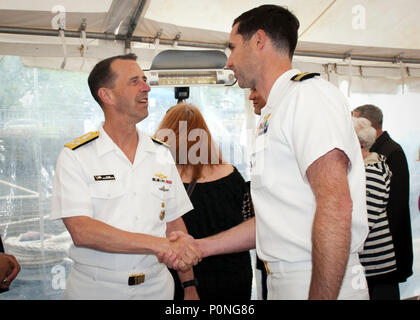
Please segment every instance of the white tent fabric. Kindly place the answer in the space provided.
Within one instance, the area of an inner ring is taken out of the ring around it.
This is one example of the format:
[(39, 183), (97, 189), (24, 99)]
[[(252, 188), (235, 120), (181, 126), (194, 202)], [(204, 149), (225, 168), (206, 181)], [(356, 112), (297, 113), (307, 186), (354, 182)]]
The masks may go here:
[[(88, 32), (113, 32), (122, 24), (120, 35), (127, 31), (130, 18), (139, 2), (145, 2), (143, 13), (145, 20), (139, 23), (134, 32), (134, 36), (147, 36), (154, 37), (161, 28), (166, 39), (173, 39), (179, 31), (183, 31), (182, 40), (203, 42), (204, 33), (221, 32), (220, 37), (209, 37), (209, 42), (222, 44), (226, 41), (233, 19), (246, 10), (265, 3), (271, 3), (286, 6), (296, 14), (301, 22), (300, 33), (300, 41), (375, 47), (407, 49), (420, 49), (420, 39), (415, 35), (419, 28), (418, 15), (420, 4), (417, 0), (401, 0), (397, 2), (390, 0), (290, 0), (274, 1), (250, 0), (219, 0), (207, 1), (185, 0), (181, 1), (169, 0), (138, 1), (132, 0), (93, 0), (89, 1), (75, 0), (67, 0), (59, 2), (52, 0), (44, 0), (35, 2), (28, 0), (2, 1), (0, 5), (0, 20), (2, 26), (8, 26), (50, 29), (53, 18), (57, 18), (57, 10), (64, 9), (67, 30), (78, 30), (83, 18), (87, 20)], [(197, 28), (206, 32), (196, 32)], [(178, 27), (167, 27), (171, 25)]]
[[(88, 72), (97, 61), (106, 57), (131, 51), (138, 55), (140, 64), (145, 70), (149, 68), (155, 55), (164, 49), (176, 47), (213, 47), (225, 51), (233, 19), (246, 10), (264, 3), (264, 1), (236, 0), (227, 1), (217, 0), (209, 2), (189, 0), (180, 1), (170, 0), (122, 0), (64, 1), (59, 5), (53, 0), (39, 1), (35, 4), (27, 0), (15, 1), (3, 1), (0, 6), (0, 55), (20, 55), (25, 65)], [(318, 71), (330, 80), (337, 80), (341, 73), (349, 74), (346, 56), (352, 58), (352, 73), (367, 85), (357, 85), (360, 81), (350, 81), (353, 90), (383, 91), (390, 92), (396, 91), (403, 84), (410, 83), (410, 91), (419, 91), (419, 65), (407, 62), (420, 61), (420, 40), (415, 35), (420, 26), (415, 14), (420, 7), (420, 2), (413, 0), (400, 1), (397, 9), (393, 0), (362, 1), (348, 0), (344, 1), (328, 0), (288, 0), (271, 2), (286, 6), (296, 14), (300, 21), (299, 40), (294, 61), (297, 68), (305, 61), (305, 71)], [(376, 66), (377, 77), (370, 78), (369, 74), (373, 68), (366, 68), (372, 65)], [(373, 57), (377, 62), (357, 59), (359, 57)], [(397, 74), (391, 81), (388, 77), (390, 72)], [(387, 68), (377, 68), (386, 64)], [(58, 33), (60, 26), (64, 31)], [(340, 72), (343, 68), (348, 70)]]
[[(58, 6), (56, 1), (48, 0), (34, 2), (29, 0), (11, 1), (7, 0), (0, 3), (0, 27), (36, 29), (56, 31), (60, 25), (67, 31), (77, 32), (85, 21), (87, 33), (92, 33), (125, 36), (133, 24), (132, 36), (153, 42), (158, 35), (161, 41), (172, 41), (179, 37), (178, 43), (198, 43), (215, 45), (221, 48), (226, 46), (233, 19), (246, 10), (268, 2), (259, 0), (221, 0), (205, 1), (185, 0), (181, 1), (171, 0), (105, 0), (93, 0), (89, 1), (75, 0), (64, 0)], [(416, 16), (420, 8), (420, 3), (415, 0), (401, 0), (397, 2), (390, 0), (284, 0), (269, 2), (286, 6), (296, 14), (300, 21), (298, 52), (306, 52), (329, 53), (374, 56), (392, 58), (420, 59), (420, 40), (417, 36), (420, 26)], [(2, 49), (6, 43), (24, 42), (29, 43), (28, 38), (3, 33), (0, 40)], [(45, 43), (46, 39), (32, 36), (30, 42)], [(95, 58), (95, 53), (87, 53)]]
[[(329, 0), (294, 0), (272, 1), (238, 0), (228, 1), (218, 0), (207, 2), (189, 0), (185, 1), (167, 0), (153, 0), (150, 5), (145, 17), (162, 22), (167, 22), (181, 26), (193, 26), (206, 30), (215, 30), (229, 33), (233, 19), (243, 12), (261, 4), (270, 3), (288, 7), (299, 18), (301, 26), (299, 32), (300, 40), (304, 42), (314, 42), (328, 44), (340, 44), (362, 46), (391, 48), (420, 49), (420, 39), (414, 36), (415, 32), (419, 30), (419, 25), (417, 13), (420, 8), (420, 2), (413, 0), (394, 1), (388, 0), (347, 0), (343, 1)], [(135, 31), (141, 32), (139, 28)]]
[[(138, 54), (141, 67), (148, 69), (155, 55), (162, 50), (169, 48), (189, 49), (198, 47), (219, 49), (229, 53), (226, 49), (233, 20), (243, 12), (261, 4), (268, 3), (286, 6), (296, 14), (300, 21), (299, 38), (294, 63), (298, 67), (304, 63), (306, 68), (301, 70), (319, 72), (331, 80), (349, 74), (349, 62), (351, 57), (352, 76), (365, 80), (361, 88), (357, 81), (351, 81), (352, 90), (364, 90), (393, 92), (402, 84), (409, 85), (410, 90), (420, 92), (420, 39), (416, 36), (420, 30), (420, 23), (416, 16), (420, 9), (420, 2), (416, 0), (402, 0), (397, 3), (391, 0), (287, 0), (266, 2), (261, 0), (219, 0), (207, 1), (185, 0), (181, 1), (171, 0), (62, 0), (59, 5), (53, 0), (32, 1), (28, 0), (12, 1), (7, 0), (0, 2), (0, 55), (20, 55), (26, 65), (59, 69), (88, 72), (98, 60), (129, 51)], [(63, 28), (61, 36), (58, 29)]]

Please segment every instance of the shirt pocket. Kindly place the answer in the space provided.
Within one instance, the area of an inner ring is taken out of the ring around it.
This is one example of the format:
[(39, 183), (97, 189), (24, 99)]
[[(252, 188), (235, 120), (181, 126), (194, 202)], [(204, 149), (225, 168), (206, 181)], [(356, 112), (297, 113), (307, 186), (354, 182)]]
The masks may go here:
[(99, 181), (101, 182), (94, 183), (90, 185), (90, 189), (92, 199), (110, 200), (118, 198), (124, 195), (125, 191), (121, 182), (115, 181)]
[(170, 184), (159, 183), (161, 184), (156, 184), (152, 185), (151, 190), (151, 192), (152, 196), (157, 198), (160, 200), (165, 201), (170, 199), (174, 197), (174, 196), (173, 186)]
[(126, 219), (121, 219), (121, 212), (126, 212), (125, 204), (127, 203), (127, 198), (124, 197), (125, 193), (124, 185), (119, 181), (100, 181), (90, 184), (90, 189), (92, 202), (93, 218), (101, 221), (120, 229), (127, 230), (125, 225), (126, 223)]
[(150, 200), (151, 212), (153, 212), (153, 221), (161, 224), (171, 220), (170, 216), (172, 212), (171, 208), (172, 208), (174, 200), (174, 193), (173, 186), (168, 184), (160, 183), (156, 183), (151, 186), (150, 195)]

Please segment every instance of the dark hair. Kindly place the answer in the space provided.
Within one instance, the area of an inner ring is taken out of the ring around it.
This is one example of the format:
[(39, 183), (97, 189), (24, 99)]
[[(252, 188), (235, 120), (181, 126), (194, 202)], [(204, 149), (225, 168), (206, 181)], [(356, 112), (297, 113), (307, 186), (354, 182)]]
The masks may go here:
[(102, 87), (112, 88), (114, 84), (114, 81), (116, 77), (115, 73), (113, 73), (111, 69), (111, 65), (113, 61), (118, 59), (125, 60), (137, 60), (137, 56), (132, 53), (128, 53), (130, 54), (114, 56), (103, 60), (97, 63), (90, 73), (88, 80), (88, 84), (92, 95), (95, 100), (102, 106), (102, 101), (98, 95), (98, 89)]
[(359, 116), (367, 119), (371, 122), (372, 126), (376, 129), (382, 129), (383, 118), (383, 114), (381, 109), (378, 107), (374, 105), (370, 104), (366, 104), (358, 107), (353, 110), (353, 112), (358, 112)]
[(287, 50), (289, 54), (290, 59), (292, 59), (297, 43), (298, 34), (297, 34), (300, 24), (298, 20), (290, 11), (283, 7), (275, 5), (261, 5), (242, 14), (234, 20), (232, 27), (237, 23), (239, 23), (237, 32), (247, 41), (261, 28), (270, 38), (278, 51), (282, 51)]

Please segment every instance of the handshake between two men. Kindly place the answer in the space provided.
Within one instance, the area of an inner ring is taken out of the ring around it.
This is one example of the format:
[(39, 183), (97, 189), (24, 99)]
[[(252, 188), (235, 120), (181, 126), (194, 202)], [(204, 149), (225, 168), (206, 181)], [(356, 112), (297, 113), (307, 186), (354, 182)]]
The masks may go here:
[(215, 235), (206, 238), (196, 239), (182, 231), (173, 231), (168, 235), (170, 246), (166, 251), (160, 251), (157, 255), (159, 261), (165, 264), (170, 268), (184, 272), (197, 264), (205, 257), (216, 255), (232, 253), (246, 251), (255, 248), (255, 217), (254, 217), (232, 228)]
[(166, 247), (166, 251), (160, 251), (157, 255), (159, 262), (166, 264), (170, 268), (183, 272), (191, 268), (196, 265), (202, 260), (203, 256), (203, 252), (198, 240), (194, 239), (192, 236), (181, 231), (174, 231), (170, 233), (168, 238), (169, 240), (168, 247)]

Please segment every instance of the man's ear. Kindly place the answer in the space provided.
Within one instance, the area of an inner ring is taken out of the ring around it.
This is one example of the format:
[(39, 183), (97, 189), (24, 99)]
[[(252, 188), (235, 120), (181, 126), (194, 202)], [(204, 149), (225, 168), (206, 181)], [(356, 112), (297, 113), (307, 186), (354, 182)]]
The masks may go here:
[(256, 31), (253, 37), (255, 38), (255, 42), (257, 47), (257, 49), (262, 50), (266, 44), (268, 39), (268, 37), (264, 30), (260, 29)]
[(112, 104), (113, 100), (113, 96), (111, 90), (107, 89), (109, 88), (102, 87), (98, 89), (98, 95), (100, 99), (101, 99), (104, 104)]

